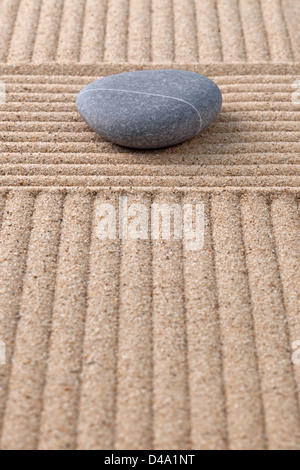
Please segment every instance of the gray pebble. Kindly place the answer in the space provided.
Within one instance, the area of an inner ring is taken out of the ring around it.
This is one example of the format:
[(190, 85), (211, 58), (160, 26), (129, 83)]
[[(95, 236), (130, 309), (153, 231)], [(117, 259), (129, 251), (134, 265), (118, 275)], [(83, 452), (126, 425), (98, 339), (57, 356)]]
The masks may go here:
[(133, 148), (149, 149), (166, 147), (180, 143), (192, 138), (205, 129), (215, 120), (219, 113), (222, 105), (222, 95), (216, 84), (208, 78), (193, 72), (177, 70), (149, 70), (123, 73), (106, 77), (96, 81), (83, 88), (78, 95), (76, 103), (78, 111), (87, 124), (104, 139), (123, 146)]

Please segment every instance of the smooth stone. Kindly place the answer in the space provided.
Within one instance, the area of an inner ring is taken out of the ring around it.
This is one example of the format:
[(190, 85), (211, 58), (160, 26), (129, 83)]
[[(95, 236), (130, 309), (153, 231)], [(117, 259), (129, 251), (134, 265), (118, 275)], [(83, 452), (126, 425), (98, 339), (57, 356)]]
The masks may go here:
[(100, 79), (83, 88), (78, 95), (76, 103), (77, 108), (84, 121), (97, 133), (104, 139), (125, 147), (146, 149), (161, 148), (181, 143), (194, 137), (205, 129), (218, 117), (222, 104), (222, 98), (221, 91), (213, 81), (202, 75), (193, 72), (177, 70), (148, 70), (144, 71), (128, 72), (110, 76)]

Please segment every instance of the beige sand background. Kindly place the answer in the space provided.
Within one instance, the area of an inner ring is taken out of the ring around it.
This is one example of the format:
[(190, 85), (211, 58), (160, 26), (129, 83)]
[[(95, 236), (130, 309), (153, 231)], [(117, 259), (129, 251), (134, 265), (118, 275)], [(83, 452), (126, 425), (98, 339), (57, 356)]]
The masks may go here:
[[(300, 107), (296, 83), (300, 78), (300, 0), (0, 0), (0, 80), (6, 85), (6, 100), (0, 104), (0, 340), (6, 344), (6, 365), (0, 365), (0, 448), (7, 449), (300, 449), (300, 366), (292, 362), (293, 343), (300, 339), (300, 220), (299, 216), (300, 176)], [(82, 86), (103, 75), (146, 68), (174, 67), (200, 72), (215, 80), (223, 92), (224, 106), (216, 123), (192, 141), (161, 151), (131, 151), (106, 142), (89, 130), (75, 110), (75, 97)], [(100, 241), (96, 232), (96, 206), (103, 201), (117, 205), (120, 194), (149, 208), (152, 203), (205, 203), (205, 245), (202, 251), (188, 251), (185, 241)]]

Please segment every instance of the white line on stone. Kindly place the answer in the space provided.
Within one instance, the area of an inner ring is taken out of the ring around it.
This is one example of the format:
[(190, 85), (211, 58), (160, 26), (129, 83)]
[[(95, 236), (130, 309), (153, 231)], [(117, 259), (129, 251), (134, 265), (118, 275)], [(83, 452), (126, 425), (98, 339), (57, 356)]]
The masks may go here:
[(200, 124), (199, 125), (199, 129), (198, 134), (201, 130), (203, 121), (202, 120), (200, 113), (195, 106), (194, 106), (190, 103), (184, 100), (179, 98), (166, 95), (156, 94), (152, 93), (135, 91), (119, 89), (110, 89), (104, 88), (106, 89), (96, 89), (84, 90), (78, 94), (90, 93), (88, 92), (105, 91), (113, 91), (129, 93), (146, 95), (151, 96), (155, 96), (172, 99), (175, 100), (180, 101), (188, 105), (194, 109), (198, 115)]

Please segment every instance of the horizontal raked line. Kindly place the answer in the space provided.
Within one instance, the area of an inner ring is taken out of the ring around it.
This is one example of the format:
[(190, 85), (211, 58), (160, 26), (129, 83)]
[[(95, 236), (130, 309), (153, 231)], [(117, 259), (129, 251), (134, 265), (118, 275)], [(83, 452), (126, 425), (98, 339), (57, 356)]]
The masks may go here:
[[(61, 185), (45, 186), (41, 185), (37, 186), (30, 186), (24, 185), (16, 187), (8, 186), (2, 185), (4, 186), (0, 186), (0, 194), (5, 194), (11, 192), (38, 194), (42, 192), (55, 192), (72, 193), (77, 192), (79, 193), (90, 192), (94, 194), (111, 192), (115, 192), (122, 195), (127, 194), (146, 193), (169, 194), (171, 188), (159, 186), (151, 186), (145, 187), (141, 186), (127, 187), (117, 185), (115, 186), (109, 185), (100, 187), (94, 185), (78, 186), (67, 186)], [(245, 186), (199, 186), (187, 187), (173, 186), (172, 189), (173, 193), (185, 193), (189, 194), (194, 192), (198, 194), (205, 194), (209, 193), (214, 194), (218, 194), (226, 192), (242, 194), (249, 193), (270, 195), (275, 194), (286, 194), (286, 192), (290, 192), (300, 198), (299, 187), (290, 185), (282, 186), (271, 185), (267, 186)]]
[(189, 154), (175, 153), (162, 156), (158, 153), (154, 154), (142, 154), (142, 159), (139, 154), (128, 153), (124, 154), (100, 154), (91, 154), (55, 153), (20, 153), (5, 153), (1, 154), (1, 164), (4, 168), (8, 165), (24, 165), (24, 169), (28, 165), (65, 165), (69, 166), (76, 165), (96, 165), (101, 168), (103, 165), (120, 166), (134, 165), (141, 167), (144, 165), (149, 167), (154, 166), (164, 167), (169, 165), (178, 167), (191, 166), (215, 165), (218, 166), (232, 165), (241, 166), (246, 165), (250, 166), (273, 165), (287, 165), (300, 164), (300, 155), (289, 153), (251, 153), (231, 155), (221, 154), (202, 154), (192, 152)]
[[(108, 153), (116, 154), (117, 153), (128, 154), (128, 149), (124, 148), (123, 153), (120, 146), (113, 146), (108, 142), (101, 142), (88, 144), (83, 142), (73, 143), (37, 142), (14, 142), (0, 143), (0, 152), (9, 153), (23, 152), (27, 153), (31, 151), (35, 152), (50, 153), (58, 152), (63, 153), (81, 153), (86, 152), (91, 154)], [(255, 153), (263, 152), (289, 153), (299, 151), (299, 142), (269, 142), (249, 141), (251, 142), (233, 144), (229, 143), (225, 145), (221, 143), (217, 145), (207, 143), (191, 142), (185, 146), (182, 145), (179, 152), (183, 154), (199, 153), (208, 154), (234, 154), (245, 153), (250, 154), (255, 145)], [(161, 156), (166, 155), (175, 154), (176, 152), (174, 148), (168, 148), (160, 150)]]
[[(204, 136), (211, 135), (226, 134), (235, 132), (242, 133), (249, 133), (253, 132), (258, 133), (293, 132), (299, 131), (299, 123), (292, 121), (261, 122), (259, 127), (255, 121), (240, 122), (242, 123), (232, 122), (220, 122), (218, 119), (213, 125), (209, 127)], [(15, 122), (2, 120), (4, 121), (0, 121), (0, 132), (6, 131), (13, 132), (37, 132), (41, 131), (71, 133), (69, 134), (82, 133), (92, 136), (95, 133), (83, 122), (53, 122), (36, 120), (36, 121)]]
[[(250, 93), (244, 94), (240, 93), (241, 97), (235, 93), (223, 95), (223, 110), (234, 107), (239, 109), (248, 104), (259, 103), (264, 109), (270, 102), (274, 108), (274, 106), (288, 106), (293, 109), (300, 111), (300, 103), (293, 103), (292, 99), (293, 99), (291, 92), (281, 93), (276, 94), (272, 93)], [(27, 103), (31, 104), (41, 104), (45, 103), (61, 105), (66, 104), (75, 106), (76, 95), (71, 95), (64, 93), (60, 94), (46, 93), (45, 94), (25, 93), (20, 94), (18, 93), (8, 93), (6, 96), (6, 102), (7, 106), (16, 103), (21, 103), (26, 110)]]
[[(300, 113), (293, 112), (273, 111), (236, 111), (229, 114), (221, 113), (218, 118), (218, 123), (242, 123), (243, 126), (246, 123), (254, 123), (259, 122), (263, 124), (268, 123), (266, 124), (274, 123), (274, 127), (279, 123), (292, 122), (296, 122), (300, 120)], [(36, 111), (37, 110), (29, 111), (9, 111), (0, 112), (0, 122), (10, 121), (11, 122), (32, 122), (35, 117), (37, 123), (51, 123), (55, 122), (67, 124), (72, 123), (84, 123), (78, 113), (74, 112)]]
[(27, 164), (18, 165), (8, 164), (0, 164), (0, 176), (7, 176), (11, 175), (22, 176), (26, 173), (26, 177), (35, 176), (112, 176), (139, 176), (143, 177), (152, 176), (158, 176), (162, 178), (177, 176), (181, 179), (190, 176), (194, 177), (201, 176), (230, 176), (234, 177), (239, 176), (295, 176), (300, 175), (300, 164), (279, 164), (241, 165), (237, 163), (230, 165), (220, 164), (216, 165), (212, 164), (208, 165), (150, 165), (152, 164), (137, 165), (125, 164), (120, 166), (103, 164), (99, 165), (85, 164), (70, 165), (56, 164), (37, 165)]
[[(300, 67), (300, 63), (280, 63), (276, 64), (262, 63), (251, 64), (243, 63), (210, 64), (188, 63), (178, 63), (171, 62), (162, 64), (151, 64), (151, 70), (168, 69), (188, 70), (212, 77), (229, 78), (238, 77), (242, 80), (248, 79), (248, 77), (259, 79), (262, 77), (277, 76), (293, 77), (299, 74)], [(0, 63), (0, 75), (20, 75), (37, 77), (46, 75), (64, 77), (73, 76), (85, 78), (90, 78), (109, 75), (128, 71), (149, 70), (149, 64), (136, 64), (120, 63), (116, 64), (100, 63), (92, 65), (88, 64), (78, 64), (72, 63), (58, 64), (54, 62), (45, 64), (17, 63), (10, 65)]]
[[(48, 86), (52, 87), (56, 86), (69, 87), (77, 87), (86, 85), (93, 81), (104, 78), (104, 76), (98, 75), (89, 77), (75, 76), (71, 75), (67, 76), (44, 75), (40, 76), (30, 75), (2, 75), (0, 72), (0, 79), (4, 81), (11, 86), (16, 85), (39, 86)], [(209, 75), (209, 78), (217, 82), (220, 87), (231, 88), (237, 87), (238, 89), (242, 89), (248, 86), (261, 86), (263, 87), (268, 86), (276, 88), (276, 87), (285, 85), (290, 86), (299, 78), (300, 72), (300, 66), (299, 68), (299, 72), (292, 75), (271, 75), (253, 76), (249, 75), (241, 76), (236, 75), (232, 76), (215, 76)]]
[[(258, 129), (257, 122), (251, 121), (239, 123), (233, 122), (222, 122), (218, 119), (214, 124), (207, 129), (204, 135), (209, 134), (209, 135), (222, 133), (235, 132), (271, 132), (282, 131), (287, 132), (294, 131), (298, 131), (299, 125), (293, 121), (278, 121), (272, 122), (268, 121), (260, 123), (259, 128)], [(71, 132), (69, 133), (79, 132), (92, 135), (93, 131), (89, 128), (85, 122), (64, 122), (56, 123), (45, 121), (34, 120), (25, 122), (14, 122), (1, 120), (0, 123), (0, 132), (4, 131), (27, 132), (36, 132), (40, 130), (46, 131), (63, 132)]]
[[(292, 90), (284, 92), (274, 92), (270, 91), (260, 92), (255, 92), (251, 91), (247, 92), (240, 92), (236, 93), (235, 91), (223, 93), (223, 102), (253, 102), (257, 101), (266, 102), (270, 101), (279, 102), (285, 102), (289, 101), (292, 105)], [(64, 103), (65, 102), (75, 102), (75, 100), (77, 93), (73, 93), (65, 92), (61, 93), (57, 92), (33, 92), (25, 91), (18, 93), (14, 92), (7, 92), (6, 97), (6, 101), (7, 103), (19, 101), (24, 103), (29, 102), (42, 102), (40, 101)]]
[[(278, 132), (267, 131), (267, 132), (262, 131), (258, 132), (251, 131), (245, 132), (241, 131), (239, 132), (212, 133), (200, 134), (198, 142), (200, 149), (207, 144), (217, 144), (238, 143), (236, 144), (251, 142), (255, 143), (262, 142), (288, 142), (295, 143), (299, 142), (300, 131)], [(8, 143), (11, 142), (43, 142), (68, 143), (72, 142), (73, 144), (80, 143), (98, 143), (101, 145), (102, 141), (96, 133), (66, 132), (51, 132), (51, 133), (42, 131), (30, 132), (20, 132), (7, 131), (5, 132), (0, 132), (0, 140)]]
[[(233, 113), (245, 111), (288, 111), (299, 115), (300, 107), (299, 103), (293, 105), (292, 100), (290, 102), (286, 101), (276, 102), (269, 101), (261, 102), (257, 101), (235, 102), (224, 102), (222, 109), (223, 114), (229, 112)], [(4, 112), (16, 111), (23, 112), (36, 112), (40, 111), (61, 113), (59, 112), (76, 112), (77, 114), (75, 103), (61, 102), (49, 102), (44, 101), (40, 102), (27, 102), (26, 105), (21, 102), (12, 102), (4, 104), (0, 104), (1, 115)]]
[(24, 186), (64, 186), (69, 187), (80, 186), (113, 187), (118, 186), (126, 188), (131, 186), (136, 187), (140, 186), (145, 187), (149, 186), (166, 187), (171, 188), (176, 186), (187, 187), (198, 187), (202, 186), (213, 187), (217, 186), (222, 187), (229, 186), (274, 186), (274, 185), (291, 187), (299, 186), (300, 182), (300, 176), (284, 176), (280, 175), (262, 176), (222, 176), (222, 177), (206, 175), (200, 176), (179, 177), (167, 176), (114, 176), (63, 176), (59, 175), (53, 176), (19, 176), (21, 175), (11, 176), (6, 176), (0, 176), (0, 185), (13, 187)]
[[(56, 94), (61, 93), (76, 94), (81, 90), (82, 84), (65, 84), (55, 83), (51, 84), (45, 83), (46, 84), (39, 83), (35, 84), (22, 82), (23, 83), (17, 83), (9, 82), (4, 80), (6, 83), (6, 92), (10, 94), (15, 93), (31, 93), (40, 94), (44, 93), (47, 94), (51, 93)], [(236, 93), (239, 96), (248, 93), (249, 95), (253, 93), (280, 93), (284, 94), (293, 93), (297, 88), (293, 86), (294, 80), (292, 79), (290, 83), (278, 83), (276, 84), (272, 83), (242, 84), (238, 84), (234, 83), (226, 85), (219, 84), (221, 91), (226, 94)]]

